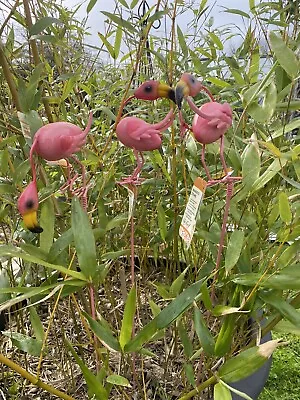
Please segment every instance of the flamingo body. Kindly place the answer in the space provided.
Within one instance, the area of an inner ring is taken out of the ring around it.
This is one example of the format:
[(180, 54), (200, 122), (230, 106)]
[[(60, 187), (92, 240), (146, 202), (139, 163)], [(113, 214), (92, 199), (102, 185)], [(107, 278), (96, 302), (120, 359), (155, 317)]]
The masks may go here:
[(66, 122), (56, 122), (44, 126), (38, 130), (35, 135), (32, 150), (48, 161), (56, 161), (63, 158), (67, 158), (80, 150), (85, 143), (89, 128), (83, 131), (76, 125)]
[(161, 122), (154, 124), (150, 124), (136, 117), (124, 117), (118, 124), (116, 130), (117, 136), (120, 142), (124, 144), (125, 146), (133, 149), (137, 162), (137, 166), (133, 173), (130, 177), (123, 180), (120, 184), (139, 184), (140, 182), (138, 177), (144, 163), (142, 151), (151, 151), (159, 148), (162, 142), (161, 133), (164, 130), (168, 128), (172, 125), (174, 118), (174, 114), (173, 110), (170, 110), (166, 117)]
[(75, 162), (81, 166), (83, 187), (72, 192), (72, 186), (78, 175), (78, 174), (71, 178), (70, 175), (70, 166), (67, 161), (68, 171), (68, 179), (65, 185), (61, 189), (69, 188), (72, 193), (82, 197), (84, 205), (86, 203), (87, 189), (85, 177), (85, 170), (84, 166), (73, 154), (79, 151), (86, 141), (86, 137), (92, 125), (92, 113), (90, 113), (87, 128), (83, 131), (76, 125), (66, 122), (55, 122), (44, 126), (37, 131), (34, 137), (33, 144), (30, 150), (30, 161), (33, 179), (31, 183), (27, 186), (18, 199), (18, 209), (23, 218), (25, 226), (33, 232), (38, 233), (44, 231), (38, 224), (37, 219), (38, 201), (36, 168), (34, 162), (34, 152), (48, 161), (57, 161), (63, 158), (72, 158)]
[(227, 102), (223, 104), (216, 102), (209, 102), (200, 107), (200, 110), (203, 114), (212, 115), (214, 116), (209, 119), (205, 118), (197, 114), (195, 114), (192, 125), (192, 130), (194, 134), (195, 139), (199, 142), (203, 144), (207, 144), (215, 142), (223, 136), (231, 125), (232, 123), (232, 112), (231, 108)]
[(140, 119), (136, 117), (126, 117), (120, 121), (117, 127), (117, 136), (121, 143), (122, 143), (127, 147), (141, 151), (151, 151), (160, 147), (162, 142), (161, 136), (161, 132), (157, 129), (151, 128), (151, 125)]
[(150, 124), (136, 117), (126, 117), (120, 121), (118, 125), (116, 130), (118, 139), (127, 147), (140, 151), (149, 151), (160, 148), (162, 142), (161, 135), (161, 131), (166, 129), (172, 125), (174, 119), (174, 115), (172, 109), (167, 115), (161, 122), (154, 124)]

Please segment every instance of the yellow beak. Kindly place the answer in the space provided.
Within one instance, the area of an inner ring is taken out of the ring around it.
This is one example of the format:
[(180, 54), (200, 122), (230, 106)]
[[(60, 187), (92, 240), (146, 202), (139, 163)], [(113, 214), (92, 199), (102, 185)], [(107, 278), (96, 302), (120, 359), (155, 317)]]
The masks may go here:
[(175, 94), (174, 89), (169, 86), (168, 85), (163, 83), (159, 83), (157, 91), (158, 91), (158, 93), (159, 97), (163, 98), (167, 98), (171, 100), (175, 103)]
[(181, 109), (182, 105), (182, 102), (183, 98), (189, 95), (189, 87), (185, 81), (181, 80), (177, 83), (177, 84), (175, 88), (175, 101), (179, 109)]
[(43, 228), (39, 226), (37, 219), (37, 212), (35, 211), (30, 211), (23, 215), (24, 226), (25, 225), (27, 229), (34, 233), (39, 233), (43, 232)]

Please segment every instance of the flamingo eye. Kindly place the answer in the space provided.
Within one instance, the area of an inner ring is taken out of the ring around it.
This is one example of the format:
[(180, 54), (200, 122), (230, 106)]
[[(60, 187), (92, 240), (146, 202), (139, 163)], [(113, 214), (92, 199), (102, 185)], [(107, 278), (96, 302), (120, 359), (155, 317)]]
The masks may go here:
[(27, 200), (25, 205), (28, 210), (32, 209), (34, 205), (34, 201), (32, 200)]
[(149, 85), (145, 87), (145, 92), (149, 93), (152, 92), (152, 87), (153, 86)]
[(193, 84), (194, 84), (196, 80), (195, 79), (195, 78), (191, 76), (190, 78), (190, 82)]

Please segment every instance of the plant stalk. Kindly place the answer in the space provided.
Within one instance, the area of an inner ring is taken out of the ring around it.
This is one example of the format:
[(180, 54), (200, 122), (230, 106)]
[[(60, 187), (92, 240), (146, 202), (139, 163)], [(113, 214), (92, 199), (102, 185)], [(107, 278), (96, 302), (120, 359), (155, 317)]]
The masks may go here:
[(42, 381), (41, 380), (24, 369), (22, 367), (11, 360), (5, 357), (4, 355), (0, 354), (0, 363), (2, 363), (9, 367), (11, 369), (15, 371), (23, 377), (36, 386), (37, 386), (58, 397), (62, 399), (69, 400), (74, 400), (76, 399), (58, 390)]
[(3, 70), (3, 72), (11, 93), (12, 99), (18, 111), (21, 111), (21, 105), (19, 99), (18, 92), (15, 83), (13, 75), (10, 70), (10, 68), (5, 55), (3, 45), (1, 41), (0, 42), (0, 64)]
[(191, 391), (178, 399), (181, 400), (187, 400), (197, 395), (209, 386), (214, 384), (217, 383), (217, 378), (214, 376), (211, 377)]

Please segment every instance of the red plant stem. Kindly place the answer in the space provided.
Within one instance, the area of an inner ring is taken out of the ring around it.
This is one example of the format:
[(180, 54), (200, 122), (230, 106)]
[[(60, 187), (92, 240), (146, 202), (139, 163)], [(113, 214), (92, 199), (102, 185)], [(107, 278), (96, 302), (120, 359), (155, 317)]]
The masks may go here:
[(220, 146), (220, 156), (221, 162), (224, 170), (225, 176), (227, 173), (227, 167), (224, 156), (224, 135), (222, 135), (220, 141), (221, 141)]
[(134, 286), (135, 282), (135, 273), (134, 268), (135, 264), (134, 243), (134, 219), (132, 214), (131, 219), (131, 229), (130, 244), (131, 256), (130, 254), (131, 272), (131, 278), (132, 286)]
[(137, 165), (135, 169), (132, 174), (132, 179), (137, 179), (141, 171), (144, 164), (144, 160), (143, 153), (140, 151), (136, 151), (138, 150), (134, 149), (134, 154), (136, 159)]
[[(135, 270), (134, 272), (135, 264), (135, 259), (134, 238), (134, 207), (133, 207), (131, 219), (131, 225), (130, 246), (130, 255), (131, 273), (131, 277), (132, 287), (134, 287), (135, 283)], [(137, 385), (138, 379), (137, 381), (136, 364), (136, 356), (134, 352), (132, 355), (133, 381), (134, 380), (135, 387)], [(132, 330), (132, 337), (134, 337), (135, 333), (135, 324), (133, 319)], [(135, 194), (134, 202), (136, 201), (137, 193), (137, 189), (135, 185), (134, 186), (134, 196)]]

